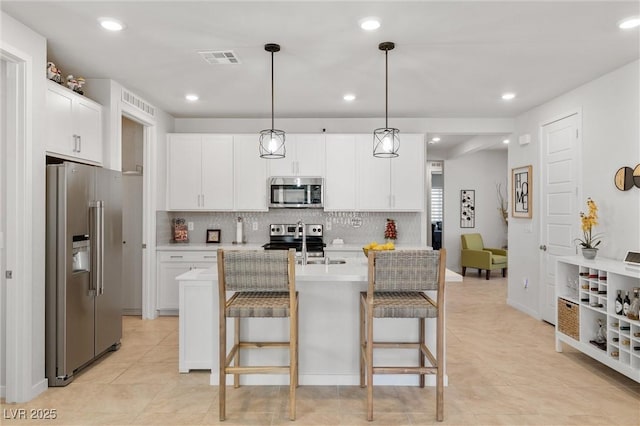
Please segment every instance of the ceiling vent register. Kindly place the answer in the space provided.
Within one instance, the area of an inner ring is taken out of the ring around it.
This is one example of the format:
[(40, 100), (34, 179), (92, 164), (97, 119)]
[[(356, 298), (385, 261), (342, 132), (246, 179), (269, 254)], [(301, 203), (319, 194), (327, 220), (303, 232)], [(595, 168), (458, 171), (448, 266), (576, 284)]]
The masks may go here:
[(155, 118), (155, 108), (146, 102), (130, 92), (124, 89), (122, 91), (122, 101), (127, 104)]
[(198, 51), (198, 54), (208, 63), (214, 65), (221, 64), (219, 65), (240, 64), (240, 61), (236, 55), (232, 50), (227, 50), (225, 51)]

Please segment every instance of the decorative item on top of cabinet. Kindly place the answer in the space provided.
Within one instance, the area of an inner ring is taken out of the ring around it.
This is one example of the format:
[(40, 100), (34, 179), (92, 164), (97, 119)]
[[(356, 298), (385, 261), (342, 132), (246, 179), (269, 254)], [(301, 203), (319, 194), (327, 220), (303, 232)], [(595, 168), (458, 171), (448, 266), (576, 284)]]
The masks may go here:
[(60, 70), (57, 68), (53, 62), (48, 62), (47, 65), (47, 78), (59, 84), (62, 84), (62, 79)]
[(81, 77), (76, 78), (71, 74), (67, 76), (66, 82), (66, 86), (70, 89), (79, 94), (82, 95), (84, 94), (82, 87), (85, 83), (85, 78)]

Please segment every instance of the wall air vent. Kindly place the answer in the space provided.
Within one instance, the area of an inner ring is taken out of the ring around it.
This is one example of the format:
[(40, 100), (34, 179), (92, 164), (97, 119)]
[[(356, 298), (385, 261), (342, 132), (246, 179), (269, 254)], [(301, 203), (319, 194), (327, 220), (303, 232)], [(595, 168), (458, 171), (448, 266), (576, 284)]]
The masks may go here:
[(442, 173), (443, 167), (443, 163), (439, 161), (433, 161), (435, 162), (430, 162), (430, 169), (432, 173)]
[(123, 102), (155, 118), (155, 108), (145, 101), (141, 99), (127, 90), (123, 89), (122, 92), (122, 102)]
[(213, 65), (216, 64), (226, 65), (231, 64), (241, 64), (239, 59), (234, 52), (230, 50), (225, 51), (198, 51), (198, 54), (208, 63)]

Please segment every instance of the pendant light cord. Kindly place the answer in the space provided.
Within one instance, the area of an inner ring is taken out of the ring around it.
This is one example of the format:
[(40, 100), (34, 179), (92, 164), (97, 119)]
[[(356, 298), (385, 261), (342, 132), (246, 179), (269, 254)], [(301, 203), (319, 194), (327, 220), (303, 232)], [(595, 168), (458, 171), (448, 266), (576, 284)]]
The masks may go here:
[(272, 92), (271, 99), (272, 97), (271, 107), (272, 111), (271, 118), (272, 124), (271, 129), (274, 129), (274, 53), (272, 50), (271, 55), (271, 86)]
[(388, 50), (385, 50), (385, 128), (388, 128)]

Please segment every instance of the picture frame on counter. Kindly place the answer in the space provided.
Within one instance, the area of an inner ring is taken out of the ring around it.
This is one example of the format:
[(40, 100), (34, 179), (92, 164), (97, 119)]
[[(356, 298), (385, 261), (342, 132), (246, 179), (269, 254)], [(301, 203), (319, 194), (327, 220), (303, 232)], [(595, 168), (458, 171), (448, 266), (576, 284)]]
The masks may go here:
[(532, 198), (532, 166), (530, 165), (525, 166), (512, 169), (512, 217), (521, 218), (532, 218), (532, 210), (531, 206)]
[(220, 243), (221, 239), (221, 230), (219, 229), (207, 229), (206, 238), (206, 242), (207, 244), (214, 243)]

